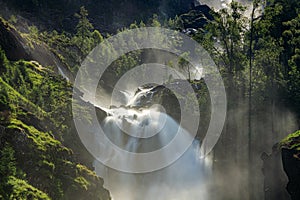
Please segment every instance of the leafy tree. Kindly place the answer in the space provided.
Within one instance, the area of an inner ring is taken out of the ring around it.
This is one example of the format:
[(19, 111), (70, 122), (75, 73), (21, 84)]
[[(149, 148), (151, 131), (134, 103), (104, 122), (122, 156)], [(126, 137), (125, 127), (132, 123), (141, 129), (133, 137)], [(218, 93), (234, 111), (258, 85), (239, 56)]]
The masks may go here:
[[(218, 57), (217, 60), (218, 61), (217, 65), (222, 68), (227, 75), (229, 79), (234, 80), (231, 78), (236, 75), (240, 75), (239, 71), (240, 72), (244, 69), (245, 63), (245, 52), (243, 46), (245, 31), (246, 31), (244, 14), (245, 8), (238, 3), (234, 1), (230, 4), (230, 8), (222, 8), (219, 12), (214, 14), (214, 20), (209, 22), (205, 29), (205, 36), (200, 38), (205, 47), (207, 47), (212, 53)], [(221, 46), (216, 48), (215, 43), (219, 44)]]

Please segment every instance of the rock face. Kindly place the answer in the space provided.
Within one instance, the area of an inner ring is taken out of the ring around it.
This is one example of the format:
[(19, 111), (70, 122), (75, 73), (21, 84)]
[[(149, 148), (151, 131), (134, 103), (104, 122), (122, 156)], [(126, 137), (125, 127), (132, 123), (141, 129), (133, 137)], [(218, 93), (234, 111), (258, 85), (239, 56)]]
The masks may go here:
[(295, 156), (300, 153), (298, 151), (286, 149), (282, 149), (282, 153), (284, 169), (288, 177), (289, 181), (287, 187), (287, 189), (289, 193), (291, 196), (292, 200), (299, 200), (300, 198), (300, 161), (299, 157)]
[(194, 29), (203, 28), (205, 24), (206, 25), (209, 20), (213, 20), (213, 15), (212, 17), (211, 12), (212, 10), (206, 5), (198, 5), (200, 6), (193, 7), (193, 9), (189, 11), (190, 12), (181, 15), (180, 18), (182, 20), (182, 24), (184, 29), (190, 29), (192, 28)]
[(282, 164), (282, 159), (280, 150), (278, 147), (278, 145), (274, 145), (273, 150), (273, 151), (269, 156), (265, 153), (262, 154), (261, 158), (263, 161), (263, 167), (262, 171), (264, 176), (264, 188), (265, 200), (274, 200), (278, 199), (285, 200), (290, 200), (290, 197), (287, 190), (285, 188), (288, 181), (287, 179), (288, 179), (285, 173), (284, 172)]
[[(49, 67), (40, 65), (39, 63), (54, 62), (52, 66), (56, 66), (55, 59), (51, 62), (51, 53), (46, 46), (43, 50), (39, 45), (26, 50), (26, 40), (17, 31), (3, 21), (0, 22), (0, 45), (9, 55), (9, 60), (1, 48), (0, 53), (0, 199), (58, 199), (67, 199), (82, 200), (86, 199), (97, 200), (110, 200), (110, 194), (103, 186), (103, 179), (97, 176), (91, 167), (93, 159), (81, 143), (74, 128), (71, 109), (72, 88), (69, 82), (56, 74)], [(30, 60), (35, 58), (40, 62), (19, 60), (17, 59), (26, 59)], [(99, 111), (102, 117), (105, 113)]]
[(30, 59), (30, 57), (29, 55), (22, 44), (23, 43), (24, 45), (25, 41), (25, 40), (20, 37), (17, 31), (13, 28), (9, 26), (9, 24), (4, 21), (5, 20), (0, 19), (0, 40), (1, 48), (6, 52), (6, 56), (7, 56), (9, 60), (18, 60), (22, 58), (23, 59)]
[(290, 135), (282, 141), (282, 158), (284, 170), (286, 173), (288, 177), (289, 181), (287, 185), (287, 189), (292, 199), (293, 200), (299, 200), (300, 198), (300, 131), (298, 131)]
[[(26, 182), (42, 191), (45, 191), (51, 199), (102, 199), (109, 200), (110, 198), (109, 192), (103, 188), (103, 180), (83, 165), (75, 163), (75, 157), (71, 150), (63, 146), (48, 133), (39, 131), (32, 126), (28, 126), (21, 121), (15, 120), (7, 126), (0, 126), (1, 131), (0, 132), (0, 150), (4, 149), (5, 145), (10, 144), (14, 150), (14, 154), (16, 159), (18, 169), (26, 173)], [(39, 137), (43, 140), (39, 142)]]
[[(189, 100), (187, 96), (182, 96), (178, 93), (176, 97), (175, 91), (179, 92), (179, 91), (184, 89), (185, 84), (185, 80), (173, 80), (168, 83), (162, 85), (158, 85), (154, 87), (148, 92), (143, 96), (139, 98), (140, 104), (137, 108), (142, 107), (150, 107), (153, 105), (158, 104), (162, 106), (167, 114), (180, 124), (182, 119), (183, 120), (182, 116), (181, 109), (189, 109)], [(208, 123), (210, 118), (210, 112), (204, 109), (210, 108), (210, 102), (202, 99), (209, 96), (207, 96), (207, 89), (205, 83), (201, 80), (194, 80), (191, 84), (194, 91), (198, 99), (199, 107), (200, 112), (202, 116), (196, 137), (201, 140), (205, 137), (206, 131), (208, 127)], [(193, 110), (188, 110), (191, 115), (196, 114)], [(188, 130), (189, 127), (182, 127)], [(179, 105), (181, 101), (182, 105)], [(137, 93), (140, 91), (138, 89)]]
[(65, 63), (60, 60), (50, 49), (45, 43), (32, 41), (24, 37), (22, 37), (20, 33), (13, 27), (6, 22), (0, 17), (0, 44), (1, 48), (5, 51), (6, 55), (9, 60), (16, 61), (21, 59), (30, 61), (31, 60), (37, 61), (40, 64), (44, 66), (52, 66), (57, 73), (61, 70), (70, 78), (72, 82), (73, 77)]

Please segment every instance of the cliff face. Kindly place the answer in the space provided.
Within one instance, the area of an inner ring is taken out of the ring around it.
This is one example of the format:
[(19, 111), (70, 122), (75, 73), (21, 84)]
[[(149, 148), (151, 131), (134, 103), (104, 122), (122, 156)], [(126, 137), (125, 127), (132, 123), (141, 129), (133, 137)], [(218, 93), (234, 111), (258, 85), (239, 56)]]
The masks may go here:
[(288, 186), (287, 184), (287, 189), (292, 198), (292, 200), (296, 200), (300, 199), (300, 159), (296, 156), (294, 156), (300, 153), (297, 151), (287, 149), (283, 149), (282, 152), (284, 169), (289, 179)]
[(17, 29), (1, 18), (0, 19), (0, 42), (1, 48), (5, 51), (7, 59), (14, 61), (20, 60), (20, 59), (37, 61), (39, 63), (44, 66), (52, 66), (54, 71), (59, 72), (59, 67), (66, 74), (71, 78), (73, 78), (71, 74), (68, 70), (69, 67), (54, 53), (52, 51), (47, 45), (40, 41), (36, 41), (31, 38), (28, 34), (20, 33)]
[(22, 43), (26, 42), (20, 37), (17, 37), (17, 31), (13, 28), (6, 22), (1, 19), (0, 22), (0, 42), (1, 46), (6, 52), (8, 59), (13, 60), (18, 60), (22, 58), (25, 59), (29, 59), (29, 56), (22, 44)]
[(289, 135), (286, 139), (283, 140), (282, 145), (282, 156), (283, 166), (289, 180), (287, 187), (288, 192), (291, 196), (292, 200), (296, 200), (300, 199), (300, 131), (298, 131), (293, 134)]
[(264, 192), (265, 200), (273, 200), (277, 199), (286, 200), (290, 200), (291, 198), (286, 189), (286, 185), (288, 181), (288, 179), (283, 169), (283, 167), (281, 153), (280, 148), (279, 150), (278, 145), (274, 145), (272, 153), (269, 155), (265, 154), (267, 153), (262, 153), (261, 158), (263, 162), (263, 166), (262, 170), (264, 178)]
[(28, 39), (7, 23), (1, 20), (0, 25), (0, 58), (0, 199), (72, 199), (77, 200), (90, 199), (110, 200), (110, 194), (103, 186), (103, 180), (95, 174), (90, 166), (93, 159), (87, 152), (80, 142), (73, 124), (71, 108), (72, 89), (71, 84), (57, 74), (57, 60), (46, 45)]

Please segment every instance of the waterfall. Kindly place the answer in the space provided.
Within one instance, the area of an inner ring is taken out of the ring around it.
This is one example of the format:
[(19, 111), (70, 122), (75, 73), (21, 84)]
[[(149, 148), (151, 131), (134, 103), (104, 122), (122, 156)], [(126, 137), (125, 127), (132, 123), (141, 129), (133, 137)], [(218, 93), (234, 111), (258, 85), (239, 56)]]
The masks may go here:
[[(228, 8), (230, 3), (233, 1), (231, 0), (197, 0), (199, 5), (205, 4), (212, 8), (216, 10), (219, 10), (224, 8)], [(253, 0), (234, 0), (240, 3), (242, 5), (247, 7), (245, 12), (244, 15), (244, 16), (249, 18), (251, 13), (252, 5)], [(197, 5), (196, 3), (195, 5)]]
[(63, 78), (64, 78), (68, 81), (70, 81), (70, 78), (67, 76), (59, 65), (57, 65), (58, 71), (61, 76), (63, 76)]
[[(195, 140), (188, 150), (176, 161), (167, 167), (157, 171), (147, 173), (133, 174), (121, 172), (107, 167), (95, 160), (94, 165), (96, 173), (104, 179), (104, 185), (111, 193), (114, 200), (151, 200), (155, 199), (160, 200), (194, 200), (205, 200), (210, 198), (208, 197), (211, 173), (211, 158), (207, 157), (200, 160), (199, 149), (199, 141)], [(153, 88), (139, 88), (137, 92), (133, 95), (129, 91), (123, 92), (127, 98), (125, 106), (109, 109), (108, 115), (102, 123), (102, 127), (108, 138), (119, 147), (127, 151), (137, 153), (145, 153), (154, 151), (163, 147), (169, 143), (179, 130), (183, 131), (184, 137), (191, 137), (189, 133), (183, 129), (180, 125), (166, 113), (162, 106), (156, 104), (149, 106), (148, 102), (151, 102), (154, 94)], [(129, 160), (129, 158), (123, 157), (120, 163), (128, 166), (128, 163), (136, 166), (135, 160)], [(163, 157), (170, 156), (166, 153)], [(115, 155), (107, 153), (113, 157)], [(146, 102), (147, 106), (144, 106)]]

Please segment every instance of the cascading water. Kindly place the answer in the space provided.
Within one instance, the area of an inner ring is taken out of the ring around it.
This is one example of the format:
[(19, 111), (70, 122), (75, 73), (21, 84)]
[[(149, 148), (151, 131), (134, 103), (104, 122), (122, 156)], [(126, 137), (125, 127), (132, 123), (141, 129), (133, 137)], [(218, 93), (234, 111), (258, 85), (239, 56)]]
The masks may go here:
[[(160, 200), (194, 200), (209, 199), (208, 194), (211, 172), (211, 163), (210, 158), (200, 159), (199, 150), (199, 141), (195, 140), (186, 152), (176, 162), (169, 166), (160, 170), (148, 173), (140, 174), (133, 174), (116, 171), (105, 166), (96, 160), (94, 163), (96, 173), (105, 180), (105, 186), (111, 193), (114, 200), (151, 200), (155, 199)], [(121, 148), (130, 152), (141, 153), (145, 153), (157, 150), (168, 144), (181, 128), (186, 138), (192, 136), (181, 127), (173, 118), (166, 114), (163, 107), (155, 104), (150, 107), (148, 103), (152, 101), (153, 93), (153, 88), (139, 88), (138, 92), (131, 97), (128, 92), (124, 93), (128, 97), (126, 105), (108, 110), (108, 115), (103, 122), (103, 129), (108, 138), (115, 144)], [(134, 166), (136, 161), (126, 158), (122, 158), (121, 165), (123, 164), (127, 166), (130, 161)], [(148, 106), (144, 106), (145, 102)]]
[[(232, 1), (233, 0), (196, 0), (196, 5), (199, 4), (205, 4), (217, 10), (227, 7)], [(245, 6), (247, 6), (251, 5), (252, 1), (253, 0), (234, 0), (240, 3)]]

